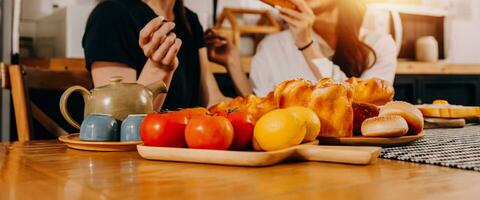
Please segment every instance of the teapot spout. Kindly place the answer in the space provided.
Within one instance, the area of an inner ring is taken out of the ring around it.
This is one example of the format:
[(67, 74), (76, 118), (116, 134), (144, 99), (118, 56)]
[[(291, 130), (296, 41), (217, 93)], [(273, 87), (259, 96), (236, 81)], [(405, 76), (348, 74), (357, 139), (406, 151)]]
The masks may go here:
[(168, 91), (166, 84), (161, 80), (160, 80), (145, 86), (153, 93), (153, 97), (156, 97), (158, 94), (163, 93), (167, 93)]

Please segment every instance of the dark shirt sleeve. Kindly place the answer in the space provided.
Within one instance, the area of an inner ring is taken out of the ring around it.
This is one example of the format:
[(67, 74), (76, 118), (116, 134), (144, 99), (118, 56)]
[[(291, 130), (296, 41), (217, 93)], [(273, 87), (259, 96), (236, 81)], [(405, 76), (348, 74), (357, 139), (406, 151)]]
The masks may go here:
[(139, 34), (134, 32), (133, 23), (129, 18), (128, 11), (120, 5), (114, 2), (106, 1), (99, 4), (92, 12), (87, 22), (86, 30), (84, 34), (82, 43), (84, 50), (87, 70), (91, 71), (91, 66), (95, 61), (115, 62), (122, 63), (134, 68), (143, 66), (135, 66), (136, 57), (134, 52), (136, 44), (138, 47), (136, 36)]
[(195, 46), (199, 49), (205, 47), (206, 47), (204, 39), (204, 31), (200, 22), (198, 18), (197, 14), (196, 14), (192, 12), (191, 25), (193, 35), (195, 39)]

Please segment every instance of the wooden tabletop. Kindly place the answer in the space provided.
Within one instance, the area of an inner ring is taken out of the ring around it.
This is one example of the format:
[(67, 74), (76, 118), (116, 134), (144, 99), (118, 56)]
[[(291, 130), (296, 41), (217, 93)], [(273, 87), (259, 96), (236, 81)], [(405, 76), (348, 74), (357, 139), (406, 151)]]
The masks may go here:
[(36, 141), (24, 143), (0, 143), (0, 199), (154, 199), (302, 199), (389, 199), (393, 197), (401, 199), (416, 199), (428, 197), (432, 199), (480, 199), (480, 173), (443, 167), (388, 160), (380, 160), (370, 166), (358, 166), (316, 162), (290, 163), (264, 168), (248, 168), (182, 163), (151, 161), (142, 159), (136, 152), (121, 152), (113, 153), (80, 151), (66, 148), (66, 146), (56, 141)]

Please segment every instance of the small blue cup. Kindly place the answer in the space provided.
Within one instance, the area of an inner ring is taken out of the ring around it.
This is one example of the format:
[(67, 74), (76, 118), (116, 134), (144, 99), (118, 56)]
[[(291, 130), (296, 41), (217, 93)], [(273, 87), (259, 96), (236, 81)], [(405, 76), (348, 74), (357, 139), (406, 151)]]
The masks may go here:
[(119, 130), (118, 123), (111, 115), (103, 114), (89, 114), (83, 121), (81, 125), (80, 132), (80, 140), (89, 141), (119, 141)]
[(122, 123), (121, 128), (120, 141), (141, 141), (140, 134), (140, 125), (146, 115), (144, 114), (131, 114), (133, 115), (128, 115), (128, 116)]

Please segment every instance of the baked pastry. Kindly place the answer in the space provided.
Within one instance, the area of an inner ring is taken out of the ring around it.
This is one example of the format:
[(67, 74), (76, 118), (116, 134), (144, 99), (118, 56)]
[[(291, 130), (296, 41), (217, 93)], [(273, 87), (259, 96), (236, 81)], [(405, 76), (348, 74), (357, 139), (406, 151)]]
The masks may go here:
[(392, 101), (394, 96), (394, 89), (392, 85), (382, 79), (374, 78), (366, 80), (362, 80), (358, 78), (352, 77), (347, 80), (346, 82), (351, 84), (354, 90), (353, 95), (353, 102), (368, 103), (376, 105), (383, 105), (387, 103)]
[(300, 79), (288, 80), (281, 83), (277, 86), (273, 92), (269, 93), (266, 97), (262, 98), (254, 96), (236, 98), (232, 101), (219, 103), (208, 110), (213, 113), (224, 112), (230, 110), (238, 110), (245, 111), (252, 114), (257, 121), (263, 115), (272, 110), (279, 108), (285, 108), (295, 106), (303, 106), (311, 109), (316, 113), (320, 120), (322, 125), (319, 137), (351, 137), (353, 133), (352, 89), (350, 85), (346, 83), (337, 83), (330, 79), (322, 79), (316, 84)]
[(282, 7), (283, 8), (289, 8), (295, 10), (297, 9), (297, 6), (295, 4), (288, 0), (259, 0), (273, 7), (278, 6)]
[(319, 118), (322, 124), (320, 133), (318, 137), (353, 137), (353, 120), (352, 97), (352, 89), (349, 84), (343, 83), (336, 83), (331, 79), (322, 79), (317, 84), (311, 93), (310, 100), (307, 107), (313, 110)]
[(391, 116), (383, 116), (366, 119), (363, 123), (361, 127), (361, 132), (364, 137), (397, 137), (405, 135), (409, 131), (409, 127), (405, 119), (399, 116), (393, 115)]
[(379, 108), (376, 106), (372, 104), (364, 103), (353, 102), (352, 104), (353, 112), (353, 130), (354, 134), (360, 134), (361, 132), (362, 123), (367, 119), (371, 118), (376, 117), (379, 115)]
[(246, 112), (250, 114), (257, 120), (262, 116), (272, 110), (279, 108), (279, 106), (274, 102), (273, 95), (273, 91), (264, 98), (262, 98), (252, 95), (244, 97), (238, 97), (230, 101), (222, 102), (209, 108), (210, 113), (215, 113), (235, 111), (241, 111)]
[[(271, 92), (267, 96), (262, 98), (251, 95), (247, 97), (238, 97), (231, 101), (219, 103), (209, 109), (211, 113), (223, 112), (231, 110), (238, 110), (247, 112), (253, 115), (256, 120), (268, 112), (278, 108), (285, 108), (295, 106), (303, 106), (311, 109), (316, 113), (320, 120), (322, 125), (319, 137), (352, 137), (354, 128), (357, 132), (361, 132), (361, 125), (364, 120), (369, 118), (378, 116), (379, 111), (375, 104), (380, 105), (391, 101), (394, 93), (392, 87), (384, 81), (379, 79), (364, 80), (352, 78), (345, 82), (338, 83), (329, 78), (319, 80), (316, 84), (309, 81), (301, 79), (288, 80), (281, 83)], [(420, 130), (423, 130), (423, 118), (422, 122)], [(393, 112), (389, 111), (384, 114), (386, 115)], [(420, 125), (415, 124), (417, 129)]]
[(307, 107), (310, 100), (311, 94), (315, 86), (312, 82), (306, 80), (300, 79), (296, 79), (292, 80), (288, 80), (281, 83), (275, 88), (274, 93), (274, 100), (277, 105), (281, 108), (285, 108), (295, 106), (302, 106)]
[(416, 107), (409, 103), (401, 101), (394, 101), (389, 103), (388, 103), (380, 109), (379, 116), (399, 116), (403, 117), (406, 121), (409, 127), (409, 132), (414, 133), (412, 134), (417, 134), (423, 131), (424, 125), (424, 119), (422, 114), (419, 109), (416, 108)]

